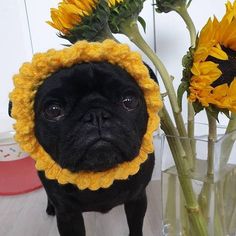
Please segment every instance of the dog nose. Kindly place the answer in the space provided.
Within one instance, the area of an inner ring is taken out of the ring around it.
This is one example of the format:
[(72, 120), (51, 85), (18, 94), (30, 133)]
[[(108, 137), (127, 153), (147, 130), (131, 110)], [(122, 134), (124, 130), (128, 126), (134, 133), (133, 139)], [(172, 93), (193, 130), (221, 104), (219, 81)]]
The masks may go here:
[(95, 126), (101, 127), (103, 124), (105, 122), (110, 119), (111, 115), (110, 113), (104, 110), (94, 110), (90, 111), (84, 115), (83, 120), (85, 123), (89, 123)]

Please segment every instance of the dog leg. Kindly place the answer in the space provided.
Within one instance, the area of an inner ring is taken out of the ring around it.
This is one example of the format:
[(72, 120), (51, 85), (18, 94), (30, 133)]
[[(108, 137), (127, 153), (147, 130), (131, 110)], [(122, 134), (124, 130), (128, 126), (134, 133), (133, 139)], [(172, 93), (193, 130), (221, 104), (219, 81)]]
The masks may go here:
[(73, 212), (58, 212), (57, 210), (56, 214), (57, 218), (57, 224), (60, 235), (61, 236), (85, 236), (85, 229), (83, 217), (81, 212), (71, 213)]
[(48, 215), (55, 216), (55, 209), (53, 205), (49, 199), (48, 197), (48, 199), (46, 211)]
[(136, 199), (125, 203), (125, 211), (129, 228), (130, 234), (130, 236), (143, 236), (142, 227), (143, 229), (143, 222), (147, 207), (147, 202), (146, 191), (145, 191)]

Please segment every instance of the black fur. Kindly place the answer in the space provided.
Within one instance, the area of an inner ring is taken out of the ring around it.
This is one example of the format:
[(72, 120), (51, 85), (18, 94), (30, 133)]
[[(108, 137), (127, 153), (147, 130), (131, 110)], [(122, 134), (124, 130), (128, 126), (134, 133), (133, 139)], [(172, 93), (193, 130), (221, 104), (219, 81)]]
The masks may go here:
[[(64, 168), (68, 168), (72, 171), (87, 170), (96, 171), (100, 171), (111, 168), (120, 163), (131, 160), (138, 155), (142, 139), (145, 132), (148, 118), (146, 107), (142, 92), (138, 86), (125, 70), (121, 70), (118, 66), (114, 66), (107, 63), (86, 63), (77, 65), (69, 69), (64, 69), (56, 73), (49, 78), (39, 88), (35, 100), (35, 133), (39, 142), (52, 157), (57, 162)], [(45, 107), (52, 103), (59, 104), (64, 107), (65, 116), (56, 122), (45, 119)], [(139, 105), (134, 111), (127, 111), (123, 106), (122, 99), (131, 95), (137, 97)]]
[[(117, 66), (105, 63), (83, 63), (67, 69), (62, 69), (48, 78), (39, 88), (36, 95), (34, 108), (35, 112), (35, 134), (39, 142), (44, 148), (59, 165), (74, 172), (82, 170), (102, 171), (113, 167), (122, 162), (133, 159), (138, 154), (143, 136), (146, 131), (148, 116), (145, 102), (142, 91), (128, 73)], [(50, 216), (56, 214), (59, 233), (63, 236), (85, 236), (85, 230), (82, 212), (89, 211), (107, 212), (117, 205), (124, 204), (131, 236), (143, 236), (142, 227), (147, 205), (147, 201), (145, 189), (151, 178), (154, 165), (154, 155), (152, 154), (145, 163), (141, 165), (140, 171), (135, 175), (124, 181), (115, 181), (110, 188), (93, 191), (87, 189), (82, 191), (72, 184), (60, 185), (57, 181), (45, 179), (44, 172), (39, 172), (39, 176), (44, 186), (48, 196), (48, 203), (47, 212)], [(47, 108), (51, 104), (59, 104), (63, 109), (63, 116), (53, 120), (48, 119)], [(133, 110), (126, 109), (122, 101), (129, 96), (135, 97), (137, 105)]]

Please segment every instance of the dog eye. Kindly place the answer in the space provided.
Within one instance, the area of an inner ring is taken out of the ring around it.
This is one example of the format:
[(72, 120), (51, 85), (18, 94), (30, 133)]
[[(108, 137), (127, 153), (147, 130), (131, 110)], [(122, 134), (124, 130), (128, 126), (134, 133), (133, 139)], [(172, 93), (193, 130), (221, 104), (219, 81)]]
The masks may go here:
[(56, 121), (60, 120), (64, 115), (65, 114), (64, 111), (63, 107), (59, 104), (51, 104), (49, 105), (45, 108), (44, 113), (45, 118), (49, 120)]
[(128, 96), (127, 96), (122, 99), (122, 103), (124, 108), (129, 111), (131, 111), (135, 109), (139, 106), (139, 99), (135, 96), (130, 95)]

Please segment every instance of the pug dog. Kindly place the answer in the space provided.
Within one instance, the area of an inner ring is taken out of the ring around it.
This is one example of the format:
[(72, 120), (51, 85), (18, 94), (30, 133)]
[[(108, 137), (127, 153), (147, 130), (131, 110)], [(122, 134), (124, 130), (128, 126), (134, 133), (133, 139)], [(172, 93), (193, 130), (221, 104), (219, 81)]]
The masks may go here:
[[(146, 131), (148, 119), (147, 107), (142, 91), (136, 82), (128, 73), (120, 67), (106, 62), (89, 62), (74, 65), (70, 68), (63, 68), (53, 74), (41, 84), (37, 91), (34, 104), (35, 122), (34, 134), (41, 145), (56, 163), (72, 172), (87, 171), (100, 172), (114, 167), (121, 163), (134, 159), (139, 153), (143, 137)], [(55, 180), (49, 180), (43, 171), (38, 172), (48, 197), (48, 205), (46, 210), (49, 215), (56, 215), (59, 232), (61, 236), (86, 236), (82, 213), (90, 211), (105, 213), (114, 207), (123, 204), (128, 222), (130, 236), (143, 236), (143, 222), (147, 206), (146, 187), (151, 179), (154, 165), (154, 155), (150, 153), (148, 159), (142, 164), (138, 173), (125, 180), (117, 180), (108, 188), (101, 188), (95, 191), (87, 189), (83, 190), (72, 184), (61, 185)], [(154, 73), (149, 69), (152, 78), (156, 80)]]

